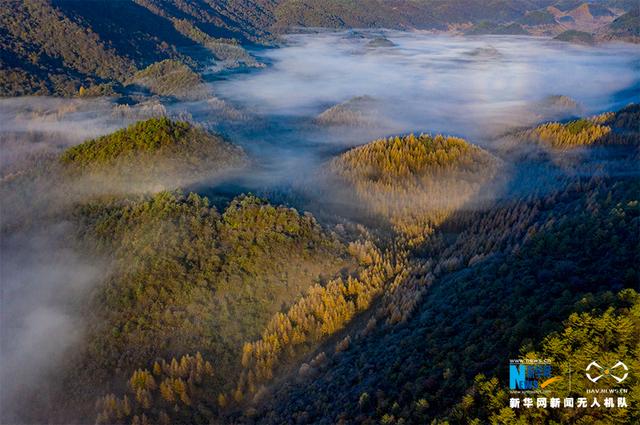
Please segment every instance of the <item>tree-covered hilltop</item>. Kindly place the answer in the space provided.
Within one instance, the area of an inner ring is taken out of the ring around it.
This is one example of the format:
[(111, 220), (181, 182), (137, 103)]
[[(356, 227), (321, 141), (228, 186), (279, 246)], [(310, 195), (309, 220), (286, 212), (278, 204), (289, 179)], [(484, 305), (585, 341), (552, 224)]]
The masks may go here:
[(587, 32), (574, 30), (567, 30), (553, 38), (556, 40), (580, 44), (584, 44), (589, 45), (594, 43), (595, 39), (593, 35)]
[[(224, 138), (188, 123), (161, 117), (140, 121), (118, 131), (92, 139), (62, 151), (38, 155), (17, 165), (0, 179), (0, 194), (5, 201), (2, 206), (4, 215), (0, 231), (40, 221), (44, 223), (70, 214), (75, 205), (99, 198), (124, 196), (185, 188), (192, 185), (212, 184), (228, 178), (247, 168), (250, 162), (244, 151)], [(30, 211), (26, 216), (19, 211)]]
[(239, 168), (246, 164), (246, 158), (242, 149), (231, 144), (219, 136), (211, 134), (186, 122), (175, 122), (165, 117), (138, 122), (113, 133), (93, 139), (68, 149), (60, 157), (60, 161), (68, 173), (79, 173), (99, 180), (106, 175), (110, 178), (102, 185), (109, 188), (109, 180), (113, 185), (113, 190), (118, 191), (118, 185), (141, 186), (148, 185), (175, 188), (199, 178), (214, 177)]
[(138, 85), (148, 88), (152, 93), (164, 96), (170, 96), (180, 98), (196, 98), (201, 95), (207, 93), (201, 93), (206, 90), (200, 76), (194, 72), (186, 65), (177, 61), (168, 59), (161, 62), (152, 64), (143, 70), (136, 72), (126, 83)]
[[(164, 117), (138, 122), (126, 128), (98, 138), (90, 140), (68, 149), (62, 154), (60, 159), (63, 163), (83, 168), (97, 165), (108, 164), (133, 155), (139, 154), (160, 152), (164, 149), (182, 144), (187, 149), (197, 148), (197, 136), (204, 135), (186, 122), (174, 122)], [(194, 138), (193, 144), (190, 143), (190, 137)]]
[(118, 199), (92, 202), (78, 207), (74, 216), (85, 249), (110, 258), (110, 272), (96, 289), (82, 314), (88, 325), (85, 344), (77, 351), (61, 389), (81, 406), (91, 402), (112, 382), (123, 384), (136, 369), (146, 367), (157, 358), (199, 353), (213, 361), (216, 374), (207, 390), (216, 393), (234, 388), (239, 373), (242, 344), (257, 337), (273, 315), (292, 304), (311, 287), (334, 275), (352, 264), (345, 246), (321, 228), (313, 217), (282, 206), (277, 207), (253, 196), (235, 198), (221, 214), (206, 199), (194, 194), (185, 195), (163, 192), (138, 199)]
[(380, 216), (388, 219), (399, 232), (411, 238), (421, 239), (452, 210), (470, 200), (480, 187), (494, 176), (500, 161), (480, 148), (458, 138), (422, 134), (418, 136), (412, 135), (378, 140), (366, 145), (349, 150), (330, 162), (327, 172), (346, 187), (344, 197), (354, 196), (363, 206), (357, 208), (371, 216)]
[(542, 142), (559, 149), (565, 149), (580, 146), (593, 144), (610, 133), (611, 129), (610, 127), (598, 124), (598, 120), (582, 119), (578, 119), (564, 124), (555, 122), (541, 125), (535, 128), (533, 131), (536, 137)]
[(631, 104), (616, 112), (609, 112), (596, 116), (569, 121), (564, 123), (552, 122), (542, 124), (531, 130), (527, 130), (518, 134), (517, 138), (521, 140), (527, 140), (542, 144), (559, 150), (563, 150), (592, 145), (640, 145), (640, 132), (638, 128), (638, 122), (640, 114), (640, 105)]
[(393, 183), (405, 184), (409, 180), (420, 180), (424, 178), (432, 178), (452, 170), (463, 174), (467, 173), (472, 174), (482, 170), (491, 160), (490, 156), (481, 149), (468, 143), (463, 139), (438, 135), (434, 137), (423, 133), (418, 136), (411, 134), (403, 137), (398, 136), (377, 140), (363, 146), (357, 147), (344, 153), (332, 164), (343, 177), (354, 183), (365, 180), (386, 184)]
[(374, 97), (366, 96), (357, 96), (329, 108), (324, 111), (317, 116), (314, 121), (317, 125), (326, 126), (345, 126), (362, 127), (379, 125), (378, 102)]

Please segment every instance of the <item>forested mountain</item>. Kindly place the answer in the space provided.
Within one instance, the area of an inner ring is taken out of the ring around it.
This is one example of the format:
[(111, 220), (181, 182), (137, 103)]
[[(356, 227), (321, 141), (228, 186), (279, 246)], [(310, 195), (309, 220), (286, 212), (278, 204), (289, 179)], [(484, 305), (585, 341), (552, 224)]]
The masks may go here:
[[(633, 363), (638, 323), (637, 308), (640, 250), (640, 221), (638, 197), (640, 189), (636, 175), (580, 177), (567, 170), (561, 185), (550, 191), (543, 187), (527, 195), (497, 202), (490, 208), (471, 211), (458, 210), (435, 228), (435, 232), (401, 262), (410, 272), (385, 288), (379, 302), (364, 318), (352, 324), (347, 337), (316, 346), (298, 371), (292, 371), (288, 380), (265, 390), (241, 423), (251, 423), (253, 418), (261, 418), (260, 423), (280, 423), (292, 420), (304, 423), (381, 423), (385, 424), (428, 423), (435, 419), (447, 423), (549, 423), (553, 420), (604, 424), (614, 420), (633, 424), (638, 418), (636, 410), (598, 411), (560, 411), (549, 417), (544, 411), (518, 412), (508, 408), (508, 395), (499, 383), (507, 380), (507, 359), (533, 355), (535, 349), (566, 367), (568, 362), (576, 369), (595, 353), (616, 352)], [(606, 117), (614, 132), (634, 139), (620, 148), (623, 156), (638, 157), (637, 105)], [(575, 396), (585, 389), (577, 380), (571, 390), (564, 384), (559, 393)], [(638, 379), (625, 383), (630, 394), (638, 394)], [(540, 165), (541, 158), (523, 157), (523, 166)], [(615, 322), (619, 331), (602, 337), (603, 328), (610, 329)], [(547, 173), (559, 168), (551, 160)], [(569, 122), (568, 128), (584, 126)]]
[(0, 13), (0, 35), (2, 39), (2, 51), (0, 69), (0, 93), (4, 95), (37, 94), (53, 94), (76, 95), (80, 86), (88, 87), (108, 82), (120, 85), (138, 69), (166, 59), (176, 59), (196, 68), (211, 56), (222, 63), (240, 61), (252, 65), (256, 64), (238, 43), (255, 41), (268, 35), (268, 10), (271, 2), (231, 2), (224, 4), (213, 2), (120, 1), (30, 0), (7, 0)]
[[(631, 265), (638, 261), (638, 232), (628, 232), (629, 228), (638, 228), (637, 183), (605, 181), (586, 183), (578, 181), (563, 191), (535, 201), (514, 203), (473, 217), (471, 227), (457, 236), (456, 249), (444, 251), (426, 261), (416, 277), (419, 283), (405, 282), (397, 290), (409, 292), (395, 299), (404, 302), (420, 297), (418, 307), (405, 311), (411, 304), (399, 304), (405, 320), (390, 320), (394, 308), (381, 308), (372, 323), (374, 328), (351, 340), (349, 350), (333, 354), (330, 346), (321, 348), (329, 357), (326, 368), (317, 369), (315, 376), (291, 381), (274, 389), (258, 414), (267, 423), (281, 423), (290, 417), (307, 422), (404, 423), (427, 423), (436, 417), (442, 417), (463, 395), (465, 389), (472, 386), (475, 374), (496, 375), (505, 380), (505, 359), (517, 357), (523, 341), (530, 341), (525, 350), (530, 351), (548, 332), (559, 331), (558, 324), (576, 310), (588, 312), (602, 305), (623, 287), (637, 288), (638, 270)], [(469, 423), (472, 417), (464, 416), (457, 423)], [(333, 397), (336, 388), (341, 388), (340, 398)], [(606, 244), (613, 240), (618, 249)], [(575, 217), (573, 210), (583, 210)]]
[(606, 39), (618, 39), (636, 42), (640, 39), (640, 7), (636, 7), (615, 19), (603, 32), (603, 37)]
[(71, 20), (46, 1), (25, 1), (16, 0), (5, 3), (0, 14), (2, 45), (2, 92), (19, 94), (60, 92), (65, 93), (77, 90), (74, 83), (80, 79), (90, 78), (98, 82), (107, 81), (123, 81), (126, 75), (136, 68), (130, 57), (120, 55), (89, 28)]
[(264, 201), (251, 196), (235, 198), (220, 215), (205, 199), (193, 194), (187, 196), (162, 192), (146, 200), (87, 204), (78, 213), (85, 240), (93, 249), (113, 254), (114, 271), (93, 298), (89, 319), (92, 324), (87, 349), (77, 360), (82, 366), (70, 371), (74, 378), (68, 391), (77, 392), (78, 401), (90, 404), (94, 402), (78, 382), (92, 381), (96, 389), (112, 378), (113, 370), (121, 371), (123, 379), (156, 357), (172, 356), (176, 353), (200, 353), (215, 365), (214, 378), (205, 391), (216, 396), (234, 383), (230, 378), (237, 374), (243, 341), (257, 337), (272, 315), (291, 303), (321, 278), (330, 276), (349, 264), (347, 251), (339, 241), (324, 233), (313, 219), (288, 208), (271, 206)]
[[(248, 195), (233, 198), (220, 212), (201, 195), (166, 192), (86, 198), (46, 218), (65, 217), (74, 224), (73, 244), (108, 261), (110, 271), (76, 308), (87, 325), (84, 342), (69, 353), (47, 385), (49, 407), (32, 398), (22, 398), (22, 419), (39, 420), (42, 415), (62, 422), (95, 420), (99, 423), (315, 423), (423, 423), (437, 420), (460, 423), (494, 420), (527, 422), (540, 419), (538, 412), (520, 413), (502, 409), (507, 395), (497, 382), (505, 381), (505, 359), (538, 353), (575, 368), (596, 349), (628, 355), (635, 347), (640, 249), (640, 219), (638, 178), (602, 162), (597, 176), (577, 172), (584, 165), (558, 160), (579, 150), (598, 161), (607, 149), (629, 167), (639, 154), (638, 105), (631, 105), (617, 112), (561, 123), (549, 123), (509, 135), (529, 146), (552, 150), (553, 156), (519, 155), (517, 150), (497, 150), (496, 154), (524, 169), (542, 167), (542, 173), (557, 176), (549, 187), (536, 183), (536, 189), (519, 187), (471, 205), (472, 195), (488, 189), (500, 159), (460, 139), (425, 135), (381, 139), (343, 153), (328, 163), (324, 172), (336, 173), (366, 212), (380, 204), (368, 199), (380, 191), (392, 198), (399, 191), (414, 199), (432, 199), (441, 184), (450, 203), (463, 193), (465, 200), (444, 210), (414, 201), (411, 212), (428, 217), (428, 229), (397, 226), (391, 235), (366, 219), (359, 225), (340, 224), (331, 231), (307, 214)], [(216, 142), (187, 124), (154, 118), (63, 152), (57, 162), (73, 170), (112, 165), (124, 158), (176, 148), (173, 159)], [(557, 420), (635, 421), (636, 410), (616, 410), (603, 416), (592, 411), (557, 412)], [(447, 176), (478, 186), (469, 194), (446, 185)], [(604, 339), (599, 330), (614, 322), (618, 332)], [(571, 389), (561, 387), (562, 395), (579, 394), (578, 382)], [(638, 380), (633, 378), (626, 386), (635, 398)], [(561, 345), (579, 330), (569, 348)]]
[[(167, 59), (178, 60), (196, 70), (214, 60), (222, 66), (260, 66), (242, 47), (246, 45), (269, 43), (278, 33), (294, 30), (298, 27), (433, 29), (460, 29), (470, 34), (559, 34), (566, 30), (598, 32), (602, 39), (637, 40), (633, 18), (638, 14), (637, 3), (612, 0), (588, 3), (547, 0), (456, 0), (452, 1), (426, 0), (413, 1), (401, 0), (388, 1), (370, 0), (347, 1), (285, 0), (240, 0), (221, 2), (205, 0), (182, 1), (132, 0), (116, 1), (101, 0), (85, 2), (74, 0), (7, 0), (0, 14), (0, 95), (51, 94), (70, 96), (77, 95), (81, 85), (85, 89), (109, 83), (120, 89), (137, 70)], [(94, 89), (88, 93), (104, 94), (103, 89)], [(611, 22), (626, 10), (630, 13)]]
[[(241, 370), (242, 343), (258, 337), (273, 315), (293, 304), (308, 289), (342, 273), (349, 274), (356, 264), (344, 243), (321, 227), (312, 216), (283, 206), (274, 206), (252, 195), (236, 197), (220, 212), (201, 196), (160, 190), (184, 187), (194, 181), (206, 180), (246, 164), (244, 152), (221, 138), (185, 123), (159, 118), (140, 122), (112, 134), (84, 142), (56, 156), (49, 155), (20, 173), (4, 178), (0, 183), (3, 201), (3, 238), (18, 229), (26, 234), (38, 234), (40, 228), (62, 221), (73, 223), (73, 231), (64, 235), (68, 249), (77, 249), (108, 264), (110, 271), (92, 291), (75, 294), (65, 303), (74, 308), (69, 312), (88, 324), (82, 346), (70, 351), (46, 388), (48, 402), (27, 392), (23, 400), (13, 399), (12, 413), (3, 412), (3, 421), (13, 421), (16, 410), (23, 420), (41, 422), (45, 415), (58, 422), (93, 421), (93, 402), (107, 390), (120, 391), (130, 374), (147, 365), (148, 359), (193, 354), (199, 365), (192, 373), (211, 375), (199, 353), (215, 365), (216, 374), (205, 391), (211, 393), (209, 417), (217, 410), (217, 394), (233, 390)], [(135, 181), (142, 179), (148, 184), (141, 187)], [(186, 418), (193, 413), (188, 402)]]

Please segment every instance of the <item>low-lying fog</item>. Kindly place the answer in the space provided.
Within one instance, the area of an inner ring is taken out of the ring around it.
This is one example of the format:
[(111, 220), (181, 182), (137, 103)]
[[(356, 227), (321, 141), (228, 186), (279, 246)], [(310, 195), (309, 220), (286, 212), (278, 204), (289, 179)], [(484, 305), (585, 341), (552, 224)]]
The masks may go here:
[[(523, 125), (558, 115), (590, 114), (623, 106), (639, 97), (640, 49), (636, 46), (622, 44), (586, 47), (539, 38), (507, 36), (457, 37), (401, 32), (374, 33), (350, 31), (342, 33), (311, 34), (288, 36), (286, 47), (259, 52), (262, 60), (272, 65), (265, 70), (235, 76), (215, 85), (215, 91), (225, 98), (261, 114), (302, 118), (315, 116), (328, 107), (356, 96), (371, 96), (379, 102), (380, 118), (377, 122), (379, 134), (414, 131), (442, 132), (478, 140), (512, 126)], [(581, 105), (577, 110), (550, 104), (548, 96), (564, 95), (574, 99)]]
[[(474, 143), (486, 146), (494, 138), (509, 129), (546, 120), (593, 114), (618, 108), (640, 99), (640, 47), (628, 44), (581, 46), (535, 37), (504, 36), (456, 37), (415, 32), (379, 31), (349, 31), (337, 33), (317, 33), (286, 36), (281, 47), (253, 52), (269, 67), (245, 72), (207, 75), (216, 97), (188, 102), (153, 100), (130, 106), (102, 100), (24, 98), (0, 100), (0, 168), (33, 151), (55, 151), (146, 117), (163, 114), (200, 123), (213, 131), (220, 132), (258, 157), (271, 177), (276, 177), (279, 184), (285, 184), (299, 171), (307, 173), (310, 166), (343, 149), (388, 135), (412, 132), (444, 133), (463, 137)], [(357, 111), (363, 119), (355, 125), (316, 119), (327, 108), (354, 98), (366, 99), (345, 108)]]

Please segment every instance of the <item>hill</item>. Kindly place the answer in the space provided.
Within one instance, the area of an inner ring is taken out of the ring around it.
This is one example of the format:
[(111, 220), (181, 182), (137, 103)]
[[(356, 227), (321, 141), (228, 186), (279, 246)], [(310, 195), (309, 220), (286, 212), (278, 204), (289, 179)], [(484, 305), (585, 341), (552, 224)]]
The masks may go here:
[[(603, 353), (630, 346), (626, 342), (634, 326), (626, 320), (619, 334), (602, 333), (599, 322), (614, 323), (606, 317), (609, 305), (623, 317), (636, 302), (637, 295), (623, 289), (637, 289), (638, 276), (637, 260), (638, 232), (627, 231), (638, 226), (638, 182), (634, 177), (604, 178), (596, 182), (587, 177), (543, 196), (500, 203), (486, 211), (450, 219), (422, 257), (422, 264), (385, 294), (367, 319), (353, 324), (348, 333), (350, 343), (344, 348), (326, 344), (301, 361), (310, 362), (316, 355), (325, 354), (324, 366), (314, 367), (311, 376), (301, 372), (291, 374), (287, 381), (266, 392), (247, 417), (260, 417), (262, 423), (275, 424), (288, 420), (363, 423), (428, 423), (447, 420), (451, 423), (489, 422), (486, 418), (513, 413), (524, 418), (519, 422), (501, 416), (503, 423), (532, 423), (528, 413), (511, 410), (503, 403), (508, 380), (508, 359), (518, 358), (539, 348), (561, 362), (583, 359), (593, 348)], [(625, 408), (614, 412), (563, 410), (551, 414), (572, 421), (567, 415), (574, 413), (585, 422), (617, 415), (623, 423), (637, 422), (637, 412)], [(562, 321), (585, 337), (574, 335), (576, 344), (568, 348), (566, 339), (554, 337), (554, 332), (563, 332)], [(474, 379), (479, 373), (498, 385), (484, 389)], [(577, 323), (574, 314), (589, 313), (593, 319), (582, 315)], [(456, 222), (465, 224), (461, 233), (456, 232)], [(624, 358), (633, 363), (636, 359), (630, 354)], [(637, 381), (628, 383), (637, 392)], [(500, 402), (493, 405), (486, 397)]]
[(619, 40), (633, 42), (640, 42), (640, 9), (637, 7), (617, 18), (612, 22), (603, 30), (599, 32), (598, 36), (605, 40)]
[(465, 35), (483, 35), (487, 34), (504, 35), (525, 35), (529, 34), (519, 23), (503, 24), (499, 24), (489, 21), (481, 21), (465, 31)]
[[(529, 423), (539, 419), (538, 411), (511, 413), (505, 406), (508, 360), (539, 350), (565, 367), (569, 361), (575, 371), (594, 349), (625, 355), (626, 361), (635, 362), (629, 337), (636, 323), (637, 297), (638, 267), (627, 265), (637, 263), (639, 233), (627, 230), (639, 228), (638, 183), (635, 174), (561, 177), (552, 161), (546, 170), (556, 182), (549, 190), (526, 191), (524, 196), (506, 197), (485, 208), (472, 211), (461, 209), (437, 224), (419, 246), (393, 245), (399, 271), (391, 283), (383, 285), (376, 302), (331, 337), (319, 341), (290, 367), (271, 369), (288, 356), (271, 353), (273, 344), (295, 334), (298, 310), (291, 310), (254, 344), (247, 348), (249, 369), (259, 375), (266, 369), (278, 377), (274, 384), (258, 390), (248, 401), (243, 391), (243, 422), (260, 418), (261, 423), (303, 422), (396, 423), (430, 423), (435, 420), (462, 424), (473, 418), (482, 423), (499, 418), (506, 423)], [(401, 184), (397, 177), (420, 174), (406, 171), (379, 172), (386, 167), (396, 171), (387, 139), (376, 142), (375, 150), (368, 145), (346, 152), (356, 158), (339, 169), (356, 179)], [(631, 105), (621, 111), (594, 118), (590, 125), (611, 125), (613, 137), (624, 137), (628, 131), (637, 133), (637, 106)], [(635, 422), (638, 413), (625, 409), (614, 412), (580, 411), (559, 411), (551, 414), (560, 421), (615, 419), (624, 422)], [(400, 162), (413, 171), (434, 164), (417, 153), (403, 156)], [(602, 325), (623, 322), (619, 332), (601, 339)], [(563, 330), (563, 321), (570, 330), (584, 330), (569, 343), (558, 336)], [(567, 123), (565, 131), (580, 134), (586, 124), (574, 121)], [(535, 162), (520, 164), (525, 169), (545, 163), (539, 157)], [(453, 149), (456, 143), (443, 141), (442, 150)], [(575, 381), (572, 394), (578, 394), (583, 382)], [(637, 381), (632, 381), (627, 388), (637, 392)], [(411, 196), (412, 202), (420, 202), (421, 196)], [(403, 140), (391, 140), (400, 148)], [(561, 387), (562, 395), (572, 390)]]
[(634, 103), (614, 113), (610, 112), (591, 117), (574, 120), (562, 123), (558, 122), (551, 122), (542, 124), (531, 130), (524, 131), (516, 136), (520, 139), (542, 144), (558, 150), (565, 150), (577, 148), (583, 146), (626, 145), (640, 145), (640, 133), (637, 125), (639, 112), (639, 106)]
[(524, 17), (518, 20), (520, 24), (529, 26), (552, 25), (558, 24), (554, 16), (549, 11), (543, 10), (545, 11), (535, 11), (526, 13)]
[(549, 4), (545, 1), (495, 0), (478, 1), (456, 0), (449, 1), (425, 0), (410, 2), (397, 0), (393, 1), (363, 0), (352, 2), (308, 0), (299, 1), (283, 0), (275, 10), (276, 26), (282, 28), (301, 26), (319, 26), (335, 28), (358, 27), (386, 27), (393, 28), (446, 29), (450, 24), (475, 23), (485, 20), (499, 24), (513, 22), (523, 17), (527, 12), (534, 11)]
[(246, 159), (242, 150), (221, 138), (184, 122), (175, 122), (163, 117), (139, 122), (117, 132), (88, 141), (68, 149), (59, 157), (66, 174), (81, 175), (105, 190), (146, 190), (156, 187), (175, 188), (203, 179), (218, 177), (246, 165)]
[(317, 116), (314, 122), (319, 125), (324, 126), (352, 126), (356, 127), (365, 126), (373, 126), (378, 125), (378, 116), (377, 111), (378, 105), (376, 100), (369, 96), (357, 96), (339, 104), (331, 107), (327, 109)]
[(345, 186), (345, 198), (356, 196), (362, 212), (373, 217), (379, 216), (389, 220), (395, 229), (410, 238), (422, 239), (434, 225), (442, 220), (450, 210), (458, 208), (470, 200), (480, 187), (491, 179), (496, 171), (499, 161), (487, 152), (458, 138), (422, 134), (418, 136), (412, 135), (382, 139), (348, 151), (331, 161), (327, 171)]
[(192, 71), (189, 67), (177, 61), (168, 59), (161, 62), (155, 63), (142, 70), (135, 73), (126, 83), (130, 85), (139, 85), (151, 91), (152, 93), (164, 96), (170, 96), (178, 98), (196, 98), (204, 94), (206, 89), (199, 75)]
[[(208, 392), (216, 395), (235, 384), (243, 341), (257, 337), (272, 315), (291, 304), (310, 287), (351, 264), (346, 247), (323, 230), (310, 215), (302, 215), (290, 208), (274, 206), (252, 196), (242, 196), (235, 199), (220, 213), (199, 195), (162, 192), (152, 196), (91, 202), (78, 206), (74, 215), (82, 249), (110, 258), (110, 272), (92, 293), (85, 308), (79, 313), (88, 324), (85, 343), (64, 364), (62, 378), (53, 385), (61, 403), (51, 413), (93, 420), (94, 400), (109, 388), (123, 388), (132, 373), (141, 368), (150, 367), (157, 358), (200, 353), (214, 365), (216, 377), (209, 382)], [(217, 409), (215, 397), (211, 397), (209, 409)], [(64, 412), (67, 405), (73, 412)]]
[(554, 38), (555, 40), (588, 45), (592, 44), (596, 41), (592, 34), (586, 32), (574, 30), (567, 30), (558, 35)]

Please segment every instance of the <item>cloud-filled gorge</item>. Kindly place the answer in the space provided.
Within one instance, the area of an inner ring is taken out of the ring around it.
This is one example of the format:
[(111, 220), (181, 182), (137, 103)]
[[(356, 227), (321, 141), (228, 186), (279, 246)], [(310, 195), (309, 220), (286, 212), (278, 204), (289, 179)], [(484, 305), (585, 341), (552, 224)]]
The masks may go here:
[[(205, 74), (207, 97), (187, 101), (164, 97), (127, 100), (31, 97), (0, 99), (1, 291), (1, 351), (2, 421), (40, 422), (42, 411), (54, 411), (51, 422), (92, 418), (95, 399), (108, 393), (124, 394), (131, 371), (152, 367), (154, 359), (202, 352), (215, 359), (211, 393), (201, 398), (215, 400), (199, 418), (215, 413), (238, 419), (242, 408), (266, 401), (271, 377), (312, 352), (316, 357), (304, 361), (310, 376), (326, 367), (324, 352), (346, 351), (351, 340), (345, 335), (340, 349), (320, 345), (380, 300), (366, 324), (398, 323), (406, 319), (395, 304), (410, 305), (414, 309), (432, 281), (450, 271), (491, 258), (492, 253), (456, 254), (444, 247), (450, 235), (433, 237), (441, 225), (455, 234), (468, 214), (491, 209), (498, 200), (520, 205), (528, 195), (544, 196), (575, 178), (636, 175), (632, 162), (639, 158), (630, 138), (638, 137), (624, 115), (599, 115), (640, 101), (640, 49), (634, 44), (611, 44), (585, 47), (533, 37), (509, 36), (454, 37), (416, 32), (357, 30), (288, 35), (278, 47), (250, 51), (267, 67), (248, 71)], [(332, 319), (322, 323), (313, 303), (333, 296), (345, 301), (321, 310)], [(536, 236), (513, 235), (509, 248)], [(288, 343), (272, 346), (269, 337), (286, 335)], [(314, 325), (298, 330), (299, 317), (309, 318)], [(104, 139), (124, 152), (100, 148)], [(59, 394), (71, 386), (75, 389), (67, 401)], [(94, 385), (86, 396), (76, 384)], [(444, 252), (438, 261), (419, 257)], [(251, 192), (268, 200), (239, 196)], [(546, 121), (560, 121), (552, 126), (536, 127)]]

